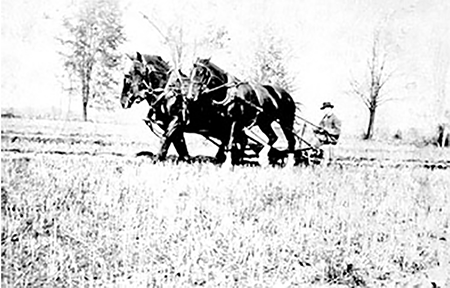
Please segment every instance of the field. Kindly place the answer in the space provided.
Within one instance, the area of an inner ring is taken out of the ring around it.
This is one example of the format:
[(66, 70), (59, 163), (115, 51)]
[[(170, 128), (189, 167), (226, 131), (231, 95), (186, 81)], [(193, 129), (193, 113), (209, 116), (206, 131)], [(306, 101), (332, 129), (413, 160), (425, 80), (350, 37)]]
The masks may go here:
[[(224, 168), (203, 160), (190, 164), (173, 162), (155, 163), (148, 157), (135, 157), (136, 152), (157, 150), (157, 140), (143, 127), (92, 123), (16, 119), (2, 119), (2, 287), (321, 287), (450, 287), (450, 225), (450, 174), (448, 169), (428, 169), (443, 166), (450, 161), (447, 149), (372, 142), (366, 143), (343, 140), (342, 146), (336, 147), (335, 156), (340, 159), (356, 159), (355, 165), (345, 162), (313, 167), (244, 167)], [(192, 155), (213, 156), (216, 149), (200, 138), (188, 136), (188, 145)]]

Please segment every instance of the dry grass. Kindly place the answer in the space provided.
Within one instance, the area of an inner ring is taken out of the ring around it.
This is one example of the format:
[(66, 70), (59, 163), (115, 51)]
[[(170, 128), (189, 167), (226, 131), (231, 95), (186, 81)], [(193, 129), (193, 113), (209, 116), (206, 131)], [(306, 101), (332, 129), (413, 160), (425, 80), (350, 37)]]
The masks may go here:
[(444, 287), (447, 278), (432, 278), (430, 271), (448, 272), (449, 263), (450, 179), (448, 171), (432, 171), (421, 169), (391, 169), (346, 167), (284, 168), (237, 167), (231, 170), (208, 164), (193, 164), (151, 163), (147, 159), (43, 155), (30, 158), (2, 158), (2, 287), (213, 287), (223, 286), (244, 287), (315, 287), (323, 285), (334, 285), (380, 287), (402, 287), (421, 275), (429, 282)]

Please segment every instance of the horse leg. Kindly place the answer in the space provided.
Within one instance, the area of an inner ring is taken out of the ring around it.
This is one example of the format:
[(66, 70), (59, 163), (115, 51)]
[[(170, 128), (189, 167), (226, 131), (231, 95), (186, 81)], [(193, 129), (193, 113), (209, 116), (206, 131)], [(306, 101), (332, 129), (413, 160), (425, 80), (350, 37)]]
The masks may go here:
[(161, 139), (161, 144), (160, 149), (157, 156), (157, 160), (162, 161), (163, 161), (166, 159), (169, 147), (170, 147), (171, 141), (170, 137), (167, 137), (166, 133), (165, 132), (163, 136)]
[(243, 160), (248, 139), (247, 139), (244, 131), (242, 125), (236, 123), (233, 128), (232, 136), (231, 137), (230, 142), (231, 154), (232, 164), (235, 165), (241, 164)]
[(230, 166), (235, 165), (233, 157), (233, 153), (234, 147), (233, 149), (234, 142), (234, 138), (236, 123), (236, 121), (233, 121), (231, 127), (229, 137), (226, 145), (226, 149), (225, 153), (227, 154), (226, 156), (225, 163), (224, 161), (225, 166)]
[(219, 149), (215, 156), (216, 162), (220, 164), (225, 162), (226, 158), (225, 149), (226, 151), (226, 145), (224, 144), (222, 144), (227, 142), (225, 141), (221, 142), (223, 143), (219, 146)]
[(286, 123), (281, 122), (280, 125), (287, 141), (288, 143), (288, 156), (287, 154), (288, 159), (286, 165), (294, 166), (296, 161), (295, 162), (294, 156), (296, 141), (293, 128), (293, 121), (288, 121), (290, 122)]
[(173, 143), (176, 150), (179, 156), (179, 159), (183, 161), (185, 161), (189, 160), (190, 157), (188, 152), (187, 147), (184, 136), (182, 131), (180, 131), (176, 134), (178, 135), (174, 135)]
[(234, 143), (232, 152), (233, 162), (237, 164), (242, 163), (243, 159), (245, 155), (245, 149), (247, 145), (248, 141), (248, 139), (243, 129), (239, 128), (241, 129), (236, 129), (234, 139)]
[(267, 145), (271, 146), (277, 141), (278, 137), (272, 127), (271, 124), (265, 121), (262, 123), (258, 123), (258, 125), (263, 133), (268, 137), (268, 141)]
[(180, 157), (183, 158), (188, 157), (187, 147), (184, 140), (182, 127), (181, 125), (181, 121), (177, 115), (169, 123), (161, 141), (161, 146), (160, 150), (158, 154), (158, 160), (162, 161), (166, 159), (169, 148), (174, 139), (174, 144), (176, 149)]
[(226, 153), (225, 153), (227, 146), (228, 141), (228, 137), (223, 137), (219, 139), (220, 141), (220, 145), (218, 146), (218, 150), (215, 156), (215, 160), (216, 164), (223, 164), (226, 160)]
[(273, 144), (277, 141), (278, 137), (275, 132), (271, 126), (269, 122), (262, 122), (264, 123), (259, 123), (259, 126), (262, 132), (267, 136), (268, 140), (268, 142), (260, 153), (260, 160), (264, 154), (265, 154), (268, 160), (268, 164), (275, 164), (277, 159), (274, 159), (272, 156), (271, 158), (269, 152), (271, 151), (272, 147)]

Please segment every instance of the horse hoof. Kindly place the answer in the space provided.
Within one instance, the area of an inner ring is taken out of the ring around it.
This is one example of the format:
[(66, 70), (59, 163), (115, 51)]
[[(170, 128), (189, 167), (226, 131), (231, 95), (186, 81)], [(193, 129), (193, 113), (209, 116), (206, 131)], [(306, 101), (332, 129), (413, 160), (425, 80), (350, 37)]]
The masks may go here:
[(215, 161), (218, 164), (223, 164), (227, 160), (226, 156), (222, 154), (218, 154), (217, 156), (216, 154)]
[(192, 163), (192, 158), (189, 156), (182, 156), (184, 157), (179, 157), (179, 162)]
[(155, 156), (154, 162), (163, 162), (167, 160), (167, 157), (159, 155), (156, 157)]

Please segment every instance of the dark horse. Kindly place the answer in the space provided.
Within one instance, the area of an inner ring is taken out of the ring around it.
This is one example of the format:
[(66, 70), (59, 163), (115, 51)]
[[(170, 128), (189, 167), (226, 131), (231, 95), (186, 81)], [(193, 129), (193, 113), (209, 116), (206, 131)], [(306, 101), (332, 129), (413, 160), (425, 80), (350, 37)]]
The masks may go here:
[(182, 87), (181, 79), (182, 75), (180, 75), (180, 81), (174, 81), (173, 85), (168, 85), (170, 67), (161, 57), (152, 55), (142, 55), (138, 52), (135, 57), (127, 55), (132, 61), (132, 65), (125, 75), (123, 83), (123, 88), (120, 101), (123, 108), (128, 110), (135, 102), (139, 103), (144, 100), (148, 102), (150, 109), (146, 119), (143, 119), (149, 127), (153, 130), (153, 126), (152, 122), (158, 123), (164, 132), (161, 138), (161, 146), (157, 156), (158, 160), (165, 160), (170, 144), (173, 143), (181, 160), (189, 159), (189, 157), (183, 133), (183, 126), (185, 122), (183, 110), (184, 102), (179, 92)]
[[(228, 151), (235, 149), (240, 152), (235, 152), (232, 156), (234, 163), (241, 159), (233, 155), (237, 155), (241, 156), (245, 147), (246, 139), (244, 129), (257, 125), (268, 138), (268, 142), (266, 147), (271, 147), (276, 141), (278, 137), (272, 127), (272, 122), (277, 121), (282, 129), (288, 143), (288, 152), (294, 152), (296, 142), (293, 130), (296, 108), (295, 103), (289, 93), (282, 88), (278, 86), (255, 84), (241, 81), (227, 73), (207, 59), (197, 59), (191, 72), (188, 97), (193, 98), (195, 102), (201, 102), (203, 109), (207, 110), (216, 111), (225, 115), (233, 121), (229, 133)], [(269, 162), (274, 163), (277, 159), (270, 156), (275, 155), (280, 153), (269, 153), (269, 157)], [(281, 153), (283, 158), (288, 153)], [(269, 151), (276, 151), (272, 149)]]
[(225, 156), (222, 142), (227, 144), (227, 138), (228, 134), (222, 131), (228, 131), (232, 121), (217, 114), (211, 116), (201, 110), (196, 103), (190, 103), (185, 97), (187, 90), (187, 82), (190, 79), (184, 75), (178, 70), (171, 70), (169, 64), (163, 60), (160, 56), (148, 55), (137, 53), (136, 56), (128, 56), (132, 61), (132, 65), (125, 75), (123, 83), (123, 88), (120, 102), (124, 109), (130, 108), (133, 104), (146, 100), (150, 106), (150, 110), (147, 116), (146, 123), (152, 129), (152, 123), (157, 123), (162, 128), (164, 132), (161, 138), (161, 146), (158, 155), (158, 160), (164, 160), (166, 156), (171, 143), (173, 143), (181, 159), (188, 159), (189, 156), (184, 137), (183, 132), (200, 134), (213, 141), (210, 137), (218, 139), (222, 143), (217, 144), (220, 148), (216, 156), (217, 162), (223, 162)]

